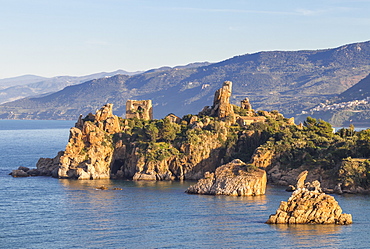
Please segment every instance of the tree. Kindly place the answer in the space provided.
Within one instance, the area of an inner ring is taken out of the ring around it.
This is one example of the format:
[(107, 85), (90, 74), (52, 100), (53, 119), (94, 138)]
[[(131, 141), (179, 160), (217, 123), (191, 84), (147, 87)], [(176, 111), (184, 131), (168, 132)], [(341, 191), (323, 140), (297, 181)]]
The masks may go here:
[(176, 137), (176, 135), (179, 131), (180, 133), (181, 128), (178, 124), (174, 123), (173, 123), (168, 119), (164, 119), (161, 130), (160, 131), (161, 137), (164, 141), (168, 142), (173, 141)]
[(156, 141), (158, 137), (159, 131), (154, 122), (151, 122), (151, 123), (145, 126), (145, 132), (148, 138), (151, 142), (156, 142)]

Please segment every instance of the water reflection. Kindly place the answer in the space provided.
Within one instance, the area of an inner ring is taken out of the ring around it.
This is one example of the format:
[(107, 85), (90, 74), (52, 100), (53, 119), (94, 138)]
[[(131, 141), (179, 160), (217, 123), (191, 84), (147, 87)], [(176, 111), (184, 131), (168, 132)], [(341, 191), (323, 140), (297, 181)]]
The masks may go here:
[(67, 188), (68, 189), (79, 190), (84, 189), (86, 190), (91, 189), (95, 189), (101, 186), (105, 186), (109, 188), (111, 188), (115, 187), (113, 181), (109, 179), (95, 180), (75, 180), (63, 179), (58, 180), (63, 184), (63, 186)]
[(342, 231), (342, 226), (333, 224), (322, 225), (308, 224), (271, 224), (269, 226), (277, 231), (281, 237), (282, 237), (290, 244), (298, 245), (301, 247), (310, 247), (314, 244), (319, 245), (333, 247), (339, 244), (338, 236)]
[[(68, 216), (79, 221), (74, 224), (75, 228), (76, 229), (87, 235), (94, 236), (94, 240), (98, 243), (104, 243), (107, 237), (111, 236), (113, 232), (112, 229), (119, 221), (117, 220), (117, 216), (113, 215), (116, 211), (117, 207), (115, 204), (116, 194), (117, 191), (111, 190), (116, 185), (110, 180), (98, 180), (90, 181), (61, 179), (60, 181), (65, 188), (66, 197), (64, 205), (66, 210), (72, 209), (73, 213), (67, 212)], [(108, 187), (109, 190), (97, 190), (101, 186)]]
[[(343, 233), (350, 232), (346, 227), (331, 225), (268, 225), (264, 223), (270, 214), (274, 212), (282, 199), (286, 199), (287, 193), (278, 188), (270, 188), (267, 195), (238, 197), (230, 196), (192, 195), (183, 192), (194, 182), (166, 182), (103, 180), (86, 181), (68, 180), (60, 180), (66, 197), (64, 203), (68, 220), (77, 220), (72, 229), (85, 236), (84, 240), (89, 241), (97, 247), (103, 247), (108, 243), (124, 243), (132, 248), (141, 247), (149, 240), (152, 247), (162, 247), (166, 244), (170, 247), (186, 248), (203, 247), (235, 248), (244, 246), (267, 248), (272, 246), (289, 248), (296, 247), (340, 247), (343, 243)], [(102, 185), (106, 186), (109, 190), (95, 190)], [(122, 188), (122, 190), (113, 190), (113, 188)]]

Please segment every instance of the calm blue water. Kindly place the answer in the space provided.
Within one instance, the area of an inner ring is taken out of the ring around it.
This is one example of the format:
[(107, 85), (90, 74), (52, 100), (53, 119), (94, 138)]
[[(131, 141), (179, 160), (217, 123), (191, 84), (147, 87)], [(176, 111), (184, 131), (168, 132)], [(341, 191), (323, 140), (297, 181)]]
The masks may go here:
[[(269, 187), (265, 196), (255, 197), (235, 197), (188, 195), (183, 192), (193, 182), (139, 182), (106, 180), (88, 181), (61, 180), (46, 177), (13, 178), (7, 174), (19, 166), (34, 167), (39, 157), (52, 157), (66, 146), (70, 128), (74, 122), (66, 121), (16, 121), (0, 120), (0, 248), (368, 248), (370, 244), (370, 197), (349, 195), (335, 196), (345, 212), (353, 215), (354, 224), (349, 226), (321, 225), (270, 225), (264, 224), (270, 214), (275, 212), (281, 200), (287, 200), (290, 194), (279, 188)], [(94, 188), (103, 185), (114, 187), (119, 187), (124, 190), (115, 190), (99, 191)]]

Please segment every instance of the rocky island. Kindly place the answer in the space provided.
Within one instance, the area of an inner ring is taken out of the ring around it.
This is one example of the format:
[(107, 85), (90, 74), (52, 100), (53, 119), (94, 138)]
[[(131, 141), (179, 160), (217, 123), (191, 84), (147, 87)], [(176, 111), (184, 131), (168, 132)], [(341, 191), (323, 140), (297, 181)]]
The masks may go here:
[(254, 168), (265, 171), (268, 183), (278, 185), (294, 185), (298, 174), (306, 169), (310, 169), (309, 181), (320, 180), (324, 192), (351, 193), (368, 193), (370, 184), (370, 161), (366, 160), (370, 157), (370, 133), (366, 130), (357, 132), (352, 128), (342, 129), (335, 133), (329, 123), (309, 117), (304, 123), (296, 125), (293, 118), (288, 119), (277, 111), (254, 111), (248, 98), (244, 98), (239, 105), (231, 105), (232, 83), (227, 80), (215, 93), (212, 106), (206, 106), (197, 115), (189, 114), (181, 118), (172, 113), (159, 120), (153, 119), (153, 108), (151, 100), (128, 100), (126, 106), (126, 119), (113, 115), (113, 104), (107, 104), (95, 113), (79, 117), (75, 127), (71, 128), (69, 140), (65, 150), (58, 153), (55, 158), (41, 158), (37, 164), (37, 169), (26, 170), (21, 168), (12, 172), (13, 176), (51, 175), (58, 178), (81, 179), (105, 179), (103, 178), (158, 181), (167, 180), (198, 180), (204, 177), (206, 171), (217, 182), (216, 169), (233, 161), (239, 159)]
[(308, 172), (304, 171), (298, 176), (296, 188), (287, 202), (283, 201), (281, 203), (275, 214), (271, 215), (266, 223), (271, 224), (330, 224), (347, 225), (352, 223), (352, 216), (349, 214), (342, 213), (342, 210), (335, 198), (322, 192), (319, 181), (310, 182), (304, 183)]
[(197, 184), (190, 186), (186, 191), (187, 193), (192, 194), (226, 195), (235, 196), (248, 196), (261, 195), (265, 194), (267, 180), (265, 171), (257, 168), (253, 165), (247, 164), (238, 159), (235, 159), (231, 162), (221, 166), (216, 169), (215, 173), (206, 172), (205, 176), (197, 182)]

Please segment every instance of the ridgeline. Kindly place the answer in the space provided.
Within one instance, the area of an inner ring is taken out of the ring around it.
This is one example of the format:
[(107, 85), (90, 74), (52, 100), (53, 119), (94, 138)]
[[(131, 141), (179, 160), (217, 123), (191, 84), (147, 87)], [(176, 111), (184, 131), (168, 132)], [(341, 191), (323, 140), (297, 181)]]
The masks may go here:
[[(198, 64), (188, 67), (164, 68), (150, 71), (131, 76), (125, 75), (119, 75), (92, 80), (81, 84), (67, 87), (63, 90), (40, 98), (28, 98), (0, 105), (0, 118), (7, 119), (70, 119), (74, 120), (82, 113), (94, 112), (106, 103), (113, 103), (115, 107), (115, 112), (120, 116), (124, 115), (126, 99), (151, 99), (155, 108), (154, 117), (161, 118), (170, 112), (182, 116), (200, 109), (211, 101), (220, 83), (228, 80), (232, 81), (234, 86), (233, 95), (230, 100), (232, 104), (237, 104), (247, 96), (254, 104), (257, 109), (270, 110), (278, 110), (286, 116), (291, 117), (301, 114), (303, 110), (307, 111), (321, 103), (338, 96), (370, 73), (370, 42), (365, 42), (347, 45), (332, 49), (309, 51), (276, 51), (242, 55), (218, 63), (208, 64)], [(301, 121), (305, 119), (307, 115), (300, 115)]]

